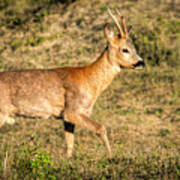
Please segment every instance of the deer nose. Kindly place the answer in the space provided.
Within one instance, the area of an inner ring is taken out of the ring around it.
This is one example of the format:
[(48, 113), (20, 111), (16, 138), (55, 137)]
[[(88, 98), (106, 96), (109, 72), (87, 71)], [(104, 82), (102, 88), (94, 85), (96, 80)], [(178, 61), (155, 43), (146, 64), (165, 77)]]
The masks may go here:
[(140, 61), (134, 65), (136, 66), (134, 67), (144, 67), (145, 65), (146, 64), (142, 61)]
[(145, 64), (143, 60), (142, 59), (140, 60), (134, 65), (135, 69), (143, 69), (145, 66)]

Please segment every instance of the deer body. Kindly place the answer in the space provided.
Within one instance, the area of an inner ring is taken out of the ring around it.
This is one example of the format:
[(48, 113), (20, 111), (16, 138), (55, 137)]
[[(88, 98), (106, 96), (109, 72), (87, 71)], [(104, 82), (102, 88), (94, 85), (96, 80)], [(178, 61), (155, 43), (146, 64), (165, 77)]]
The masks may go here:
[[(9, 123), (14, 123), (14, 115), (22, 115), (32, 117), (37, 117), (48, 118), (51, 116), (57, 117), (62, 115), (63, 117), (65, 129), (65, 135), (67, 146), (67, 154), (69, 158), (72, 154), (74, 139), (74, 131), (75, 125), (79, 125), (95, 131), (100, 134), (110, 156), (111, 152), (110, 147), (104, 126), (91, 120), (90, 117), (93, 106), (101, 92), (110, 84), (113, 79), (120, 71), (121, 67), (135, 68), (142, 61), (136, 53), (127, 37), (121, 35), (121, 38), (114, 36), (106, 25), (105, 33), (108, 40), (109, 44), (100, 57), (93, 63), (87, 66), (81, 67), (68, 67), (45, 70), (27, 70), (4, 72), (0, 72), (0, 127), (6, 122)], [(131, 48), (133, 52), (131, 56), (128, 55), (121, 50), (120, 47), (127, 49), (127, 48)]]

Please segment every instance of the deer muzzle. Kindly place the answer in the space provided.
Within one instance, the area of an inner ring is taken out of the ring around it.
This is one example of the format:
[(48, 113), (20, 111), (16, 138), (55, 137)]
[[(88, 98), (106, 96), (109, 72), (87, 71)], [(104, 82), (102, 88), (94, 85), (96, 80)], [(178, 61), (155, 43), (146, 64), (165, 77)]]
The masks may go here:
[(138, 61), (135, 65), (134, 63), (134, 68), (137, 69), (142, 69), (146, 66), (145, 65), (144, 61)]

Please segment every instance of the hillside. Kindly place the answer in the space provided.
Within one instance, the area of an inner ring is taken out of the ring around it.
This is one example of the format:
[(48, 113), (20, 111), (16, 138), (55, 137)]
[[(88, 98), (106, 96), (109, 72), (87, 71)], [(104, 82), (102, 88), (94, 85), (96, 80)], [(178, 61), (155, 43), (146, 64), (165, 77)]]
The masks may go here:
[(150, 4), (148, 0), (77, 0), (73, 1), (51, 0), (1, 0), (0, 5), (0, 71), (19, 69), (38, 69), (68, 66), (80, 66), (92, 63), (99, 56), (106, 46), (107, 42), (104, 36), (104, 27), (107, 22), (113, 24), (107, 12), (107, 7), (116, 8), (125, 16), (128, 27), (132, 27), (130, 34), (139, 53), (146, 63), (146, 68), (140, 71), (125, 69), (118, 75), (108, 89), (99, 97), (92, 114), (92, 119), (103, 124), (107, 127), (108, 135), (113, 152), (113, 158), (109, 160), (106, 156), (106, 150), (99, 137), (94, 133), (80, 127), (76, 129), (74, 154), (72, 159), (66, 159), (65, 154), (66, 148), (64, 138), (63, 124), (62, 120), (51, 119), (47, 120), (18, 117), (15, 126), (5, 125), (0, 130), (0, 179), (103, 179), (163, 179), (174, 180), (180, 178), (180, 60), (179, 56), (180, 28), (180, 5), (178, 0), (152, 0)]

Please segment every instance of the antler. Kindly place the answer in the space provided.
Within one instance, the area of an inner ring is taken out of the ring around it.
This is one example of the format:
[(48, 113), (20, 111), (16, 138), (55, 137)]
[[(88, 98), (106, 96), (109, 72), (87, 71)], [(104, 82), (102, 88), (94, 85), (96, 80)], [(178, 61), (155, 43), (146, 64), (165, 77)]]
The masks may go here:
[[(114, 21), (122, 37), (123, 35), (124, 37), (124, 33), (117, 19), (112, 13), (110, 9), (108, 7), (108, 12), (111, 17)], [(124, 28), (124, 27), (123, 26), (123, 28)]]
[(128, 36), (128, 34), (126, 26), (124, 17), (123, 17), (120, 13), (116, 8), (116, 13), (118, 14), (121, 21), (122, 26), (125, 36)]

